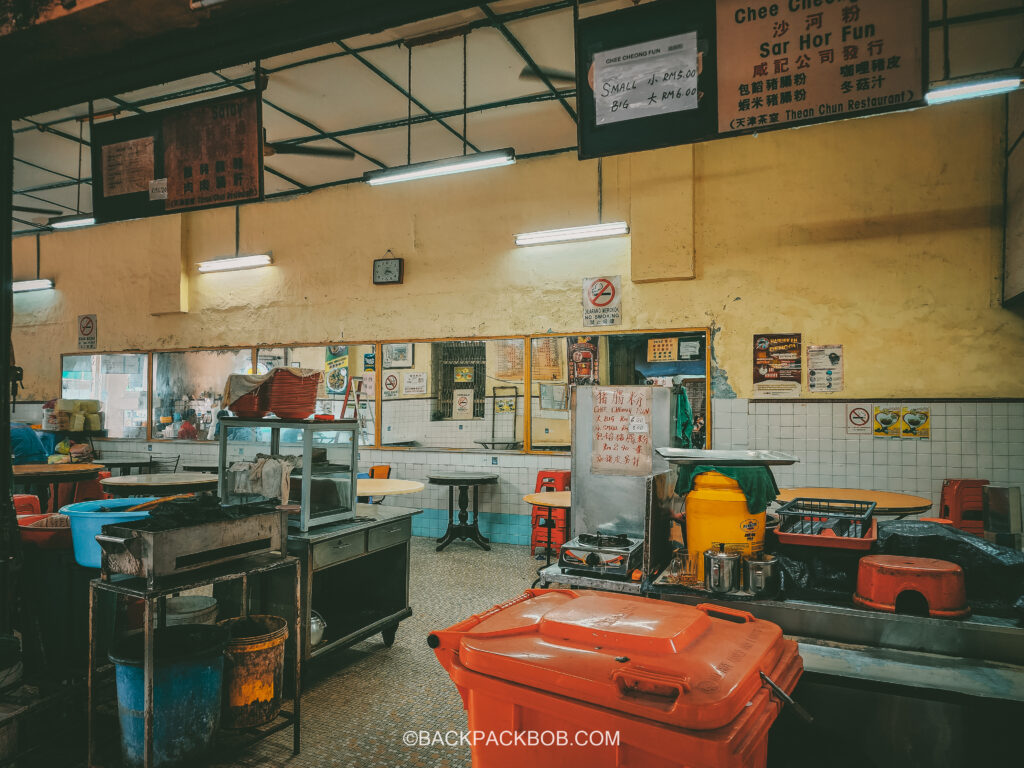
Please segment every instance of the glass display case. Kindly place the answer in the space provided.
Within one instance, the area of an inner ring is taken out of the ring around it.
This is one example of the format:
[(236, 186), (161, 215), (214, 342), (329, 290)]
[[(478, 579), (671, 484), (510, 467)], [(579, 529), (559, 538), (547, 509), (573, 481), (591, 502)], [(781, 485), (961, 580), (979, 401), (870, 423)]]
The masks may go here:
[[(238, 461), (253, 462), (252, 455), (287, 456), (301, 457), (301, 464), (290, 471), (288, 499), (282, 499), (282, 503), (299, 505), (298, 511), (290, 517), (290, 525), (304, 532), (321, 525), (349, 520), (355, 516), (357, 483), (358, 420), (354, 419), (325, 420), (251, 419), (221, 417), (219, 425), (218, 493), (223, 502), (235, 503), (255, 500), (251, 490), (243, 493), (237, 491), (231, 465)], [(261, 495), (265, 498), (272, 498), (270, 489)]]

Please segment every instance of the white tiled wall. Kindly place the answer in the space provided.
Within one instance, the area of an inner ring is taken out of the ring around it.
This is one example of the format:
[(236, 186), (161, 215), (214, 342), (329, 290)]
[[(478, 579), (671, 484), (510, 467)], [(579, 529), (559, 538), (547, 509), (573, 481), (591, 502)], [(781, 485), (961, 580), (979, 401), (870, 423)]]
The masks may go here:
[[(424, 398), (393, 400), (385, 400), (382, 409), (382, 441), (385, 445), (409, 441), (428, 446), (443, 446), (449, 448), (479, 448), (476, 440), (490, 440), (492, 435), (492, 419), (493, 397), (487, 396), (484, 401), (484, 417), (466, 420), (431, 420), (431, 415), (436, 407), (436, 398)], [(499, 414), (494, 433), (497, 438), (511, 439), (513, 427), (511, 415)], [(521, 415), (515, 428), (518, 441), (524, 439)], [(522, 413), (524, 407), (522, 395), (517, 401), (517, 415)]]
[(848, 435), (846, 429), (846, 404), (823, 401), (780, 403), (739, 399), (713, 399), (713, 448), (739, 448), (777, 450), (798, 456), (802, 460), (793, 466), (772, 468), (780, 487), (819, 486), (899, 491), (931, 498), (937, 511), (943, 478), (978, 478), (996, 482), (1024, 483), (1024, 402), (953, 402), (913, 403), (931, 408), (932, 424), (930, 440), (876, 438), (870, 435)]

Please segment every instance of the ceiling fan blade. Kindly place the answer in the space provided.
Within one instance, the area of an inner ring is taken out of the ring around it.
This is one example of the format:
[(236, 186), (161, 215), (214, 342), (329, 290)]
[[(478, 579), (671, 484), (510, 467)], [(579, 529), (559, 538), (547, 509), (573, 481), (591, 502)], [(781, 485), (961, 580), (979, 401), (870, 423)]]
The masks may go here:
[(343, 147), (317, 147), (305, 145), (297, 145), (282, 143), (267, 143), (264, 147), (264, 155), (285, 154), (343, 158), (349, 159), (355, 157), (355, 152)]
[(58, 216), (62, 214), (64, 210), (56, 209), (42, 208), (17, 205), (12, 205), (12, 209), (19, 212), (43, 214), (50, 216)]
[(575, 84), (575, 74), (572, 72), (539, 66), (535, 68), (527, 64), (520, 73), (519, 78), (524, 79), (541, 80), (540, 73), (546, 77), (553, 83)]

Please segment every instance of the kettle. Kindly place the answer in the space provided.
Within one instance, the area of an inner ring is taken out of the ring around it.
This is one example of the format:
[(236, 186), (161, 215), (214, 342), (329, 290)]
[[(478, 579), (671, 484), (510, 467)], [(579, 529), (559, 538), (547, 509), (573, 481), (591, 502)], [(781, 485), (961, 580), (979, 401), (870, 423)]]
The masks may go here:
[(716, 593), (728, 593), (738, 589), (740, 582), (740, 555), (736, 553), (726, 552), (724, 543), (718, 543), (719, 550), (708, 549), (703, 553), (705, 586), (708, 591)]
[(314, 610), (310, 610), (310, 625), (309, 629), (310, 645), (314, 647), (318, 645), (323, 641), (326, 629), (326, 623), (320, 614)]

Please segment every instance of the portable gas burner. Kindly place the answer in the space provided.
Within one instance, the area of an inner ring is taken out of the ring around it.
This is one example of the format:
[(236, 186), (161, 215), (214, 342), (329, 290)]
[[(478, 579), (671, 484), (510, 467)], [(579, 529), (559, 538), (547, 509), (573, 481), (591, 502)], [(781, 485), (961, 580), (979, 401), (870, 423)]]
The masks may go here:
[(643, 540), (622, 534), (583, 533), (560, 547), (559, 564), (563, 571), (614, 578), (628, 578), (633, 570), (642, 568)]

